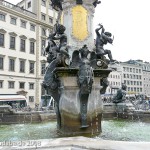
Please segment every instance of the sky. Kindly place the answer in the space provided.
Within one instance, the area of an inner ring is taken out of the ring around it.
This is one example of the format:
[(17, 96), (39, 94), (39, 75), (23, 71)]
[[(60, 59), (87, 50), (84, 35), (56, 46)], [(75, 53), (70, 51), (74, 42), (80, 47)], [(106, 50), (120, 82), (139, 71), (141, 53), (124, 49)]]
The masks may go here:
[[(101, 4), (98, 5), (95, 10), (94, 19), (94, 29), (98, 27), (97, 25), (100, 23), (104, 26), (105, 30), (111, 32), (114, 36), (114, 40), (113, 45), (108, 44), (103, 48), (111, 50), (113, 57), (113, 59), (115, 59), (119, 61), (126, 61), (130, 59), (141, 59), (141, 60), (150, 62), (150, 9), (150, 0), (101, 0)], [(11, 3), (15, 4), (21, 1), (22, 0), (5, 0)]]

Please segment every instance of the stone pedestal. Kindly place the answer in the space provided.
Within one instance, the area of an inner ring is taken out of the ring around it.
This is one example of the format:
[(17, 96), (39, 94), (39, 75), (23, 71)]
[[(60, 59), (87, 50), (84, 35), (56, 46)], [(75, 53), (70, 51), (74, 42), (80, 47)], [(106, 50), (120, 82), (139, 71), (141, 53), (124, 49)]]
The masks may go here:
[(101, 120), (103, 107), (102, 105), (102, 101), (100, 93), (100, 79), (105, 76), (109, 76), (110, 70), (94, 70), (94, 81), (93, 85), (92, 90), (87, 100), (87, 127), (82, 129), (81, 124), (81, 109), (80, 111), (81, 103), (79, 97), (79, 88), (77, 82), (77, 77), (78, 69), (56, 69), (56, 73), (59, 78), (61, 82), (61, 94), (59, 102), (59, 109), (61, 117), (61, 124), (59, 130), (63, 135), (74, 136), (72, 135), (89, 136), (93, 136), (97, 135), (101, 133)]

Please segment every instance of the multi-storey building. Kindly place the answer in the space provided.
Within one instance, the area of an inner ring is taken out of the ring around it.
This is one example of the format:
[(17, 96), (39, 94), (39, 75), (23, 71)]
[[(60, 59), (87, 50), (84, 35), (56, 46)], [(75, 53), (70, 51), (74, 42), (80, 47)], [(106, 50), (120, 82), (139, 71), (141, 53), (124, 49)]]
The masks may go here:
[(39, 103), (39, 102), (44, 91), (42, 88), (41, 84), (43, 80), (43, 76), (45, 72), (46, 62), (46, 58), (43, 54), (43, 45), (45, 48), (47, 38), (52, 29), (53, 25), (56, 20), (57, 14), (54, 10), (53, 12), (50, 4), (51, 0), (22, 0), (18, 5), (14, 5), (5, 1), (0, 0), (0, 94), (11, 94), (22, 93), (26, 95), (28, 102), (31, 107), (34, 107), (35, 103)]
[(143, 80), (143, 85), (144, 89), (143, 94), (144, 94), (149, 97), (150, 97), (150, 63), (148, 62), (144, 62), (141, 60), (135, 60), (135, 63), (139, 65), (140, 66), (142, 66)]
[(122, 80), (122, 75), (121, 77), (122, 73), (122, 69), (120, 65), (116, 64), (117, 65), (113, 64), (115, 65), (110, 65), (111, 69), (112, 67), (112, 71), (109, 75), (108, 78), (109, 84), (106, 90), (106, 94), (116, 94), (118, 89), (121, 88)]
[(119, 63), (121, 64), (119, 65), (113, 65), (109, 66), (114, 69), (113, 70), (109, 75), (108, 77), (109, 85), (106, 91), (106, 94), (115, 94), (118, 88), (120, 88), (122, 83), (125, 83), (127, 86), (127, 94), (144, 94), (149, 97), (150, 97), (150, 63), (148, 62), (144, 62), (141, 60), (130, 60), (128, 61)]
[(130, 94), (143, 94), (144, 90), (143, 81), (143, 77), (142, 66), (137, 63), (134, 60), (130, 60), (126, 62), (122, 62), (121, 65), (123, 69), (122, 72), (122, 82), (126, 84), (127, 86), (127, 93)]

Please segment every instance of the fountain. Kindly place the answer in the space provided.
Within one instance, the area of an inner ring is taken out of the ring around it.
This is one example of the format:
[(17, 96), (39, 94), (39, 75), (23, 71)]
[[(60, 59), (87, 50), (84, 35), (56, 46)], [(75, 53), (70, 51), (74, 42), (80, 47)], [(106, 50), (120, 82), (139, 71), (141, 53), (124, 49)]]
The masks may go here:
[[(48, 122), (39, 124), (31, 124), (37, 121), (36, 118), (45, 118), (46, 116), (38, 113), (38, 111), (33, 112), (13, 114), (17, 119), (19, 115), (19, 124), (11, 125), (1, 125), (0, 132), (2, 136), (0, 138), (0, 148), (11, 149), (61, 149), (111, 149), (121, 150), (128, 149), (149, 149), (150, 144), (145, 142), (138, 143), (128, 142), (120, 142), (123, 141), (149, 141), (150, 135), (145, 136), (145, 135), (149, 129), (149, 124), (141, 122), (138, 124), (134, 122), (109, 121), (103, 121), (104, 131), (103, 129), (103, 134), (100, 134), (102, 130), (101, 127), (102, 116), (107, 115), (107, 111), (113, 113), (117, 111), (117, 113), (128, 115), (132, 110), (132, 116), (136, 111), (130, 108), (125, 101), (126, 87), (124, 84), (118, 91), (117, 95), (114, 96), (113, 103), (107, 107), (104, 104), (104, 112), (101, 95), (104, 94), (108, 84), (107, 78), (111, 70), (108, 66), (109, 63), (114, 63), (110, 50), (104, 50), (103, 45), (109, 43), (113, 43), (113, 38), (110, 32), (105, 32), (104, 28), (100, 23), (98, 28), (95, 31), (97, 36), (95, 46), (94, 42), (92, 30), (93, 17), (95, 7), (102, 2), (95, 0), (62, 0), (51, 0), (53, 8), (58, 12), (58, 18), (53, 30), (49, 37), (48, 45), (45, 49), (48, 56), (47, 58), (48, 66), (44, 78), (43, 85), (46, 90), (48, 95), (50, 95), (55, 99), (56, 105), (56, 112), (57, 122)], [(1, 117), (0, 121), (2, 122), (4, 109), (8, 114), (8, 118), (12, 118), (11, 112), (13, 113), (10, 108), (4, 107), (0, 113)], [(63, 136), (71, 136), (67, 138), (61, 138), (57, 133), (58, 130)], [(93, 136), (94, 138), (81, 137), (82, 136)], [(80, 135), (80, 137), (71, 137), (75, 135)], [(109, 141), (112, 140), (122, 140), (120, 141)], [(109, 59), (104, 56), (107, 54)], [(57, 124), (57, 130), (54, 126)], [(139, 124), (142, 130), (140, 132)], [(107, 140), (102, 140), (101, 138), (105, 139)]]
[[(47, 60), (49, 64), (46, 71), (44, 78), (43, 85), (50, 95), (55, 99), (56, 103), (57, 129), (64, 135), (68, 135), (71, 136), (76, 135), (93, 136), (101, 134), (101, 123), (103, 107), (102, 106), (101, 93), (105, 92), (107, 85), (107, 78), (112, 69), (108, 69), (108, 65), (110, 62), (114, 62), (110, 50), (104, 50), (103, 45), (108, 43), (112, 43), (113, 39), (111, 33), (105, 31), (104, 27), (100, 23), (98, 28), (95, 31), (97, 36), (96, 40), (96, 44), (94, 46), (94, 41), (92, 29), (93, 25), (94, 8), (100, 3), (100, 1), (90, 0), (65, 0), (62, 2), (59, 0), (51, 2), (54, 9), (58, 11), (58, 18), (56, 23), (54, 26), (53, 32), (49, 35), (49, 40), (48, 45), (45, 50), (47, 52), (48, 56)], [(104, 55), (108, 54), (109, 60)], [(59, 23), (63, 21), (63, 25)], [(98, 32), (101, 30), (101, 33)]]

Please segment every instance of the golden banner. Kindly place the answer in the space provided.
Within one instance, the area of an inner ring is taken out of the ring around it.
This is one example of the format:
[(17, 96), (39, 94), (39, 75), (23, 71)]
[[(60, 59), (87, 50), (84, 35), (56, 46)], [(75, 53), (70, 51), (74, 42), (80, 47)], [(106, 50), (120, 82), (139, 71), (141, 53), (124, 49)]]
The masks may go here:
[(86, 37), (87, 39), (88, 33), (87, 18), (87, 10), (83, 7), (79, 5), (75, 6), (72, 10), (73, 22), (72, 34), (75, 35), (73, 36), (79, 40), (83, 41)]

